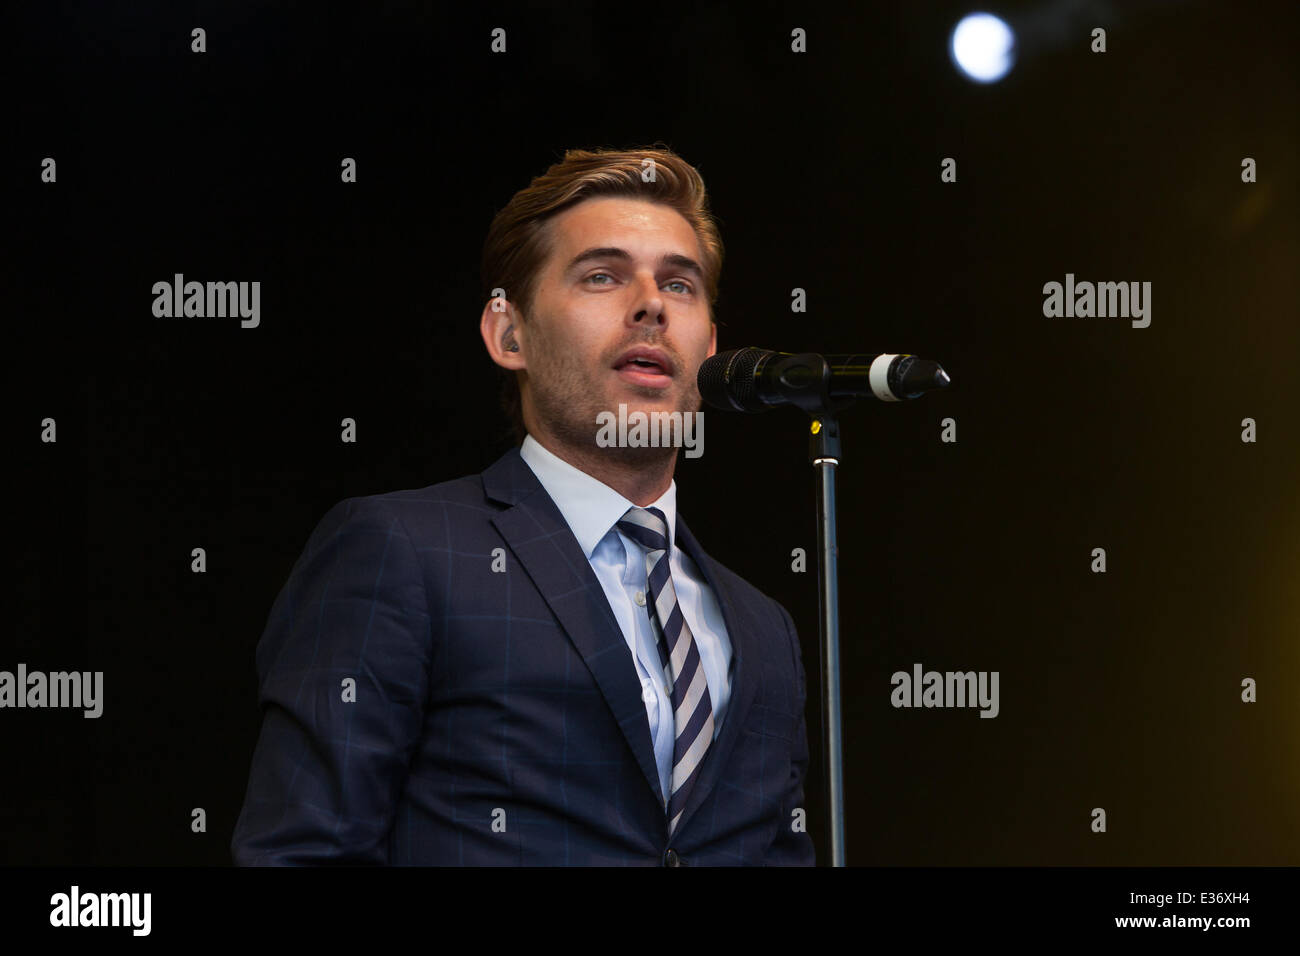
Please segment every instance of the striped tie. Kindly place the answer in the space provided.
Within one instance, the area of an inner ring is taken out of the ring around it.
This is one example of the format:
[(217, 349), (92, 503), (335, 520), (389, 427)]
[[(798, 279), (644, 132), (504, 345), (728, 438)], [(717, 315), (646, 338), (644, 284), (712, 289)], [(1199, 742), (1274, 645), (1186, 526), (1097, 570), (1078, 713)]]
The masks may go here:
[(711, 699), (696, 643), (679, 607), (670, 574), (666, 519), (659, 509), (632, 507), (616, 525), (619, 530), (646, 549), (647, 588), (654, 612), (648, 616), (661, 639), (657, 641), (661, 659), (670, 686), (675, 728), (671, 790), (667, 806), (670, 837), (674, 832), (698, 775), (698, 771), (713, 735), (714, 724)]

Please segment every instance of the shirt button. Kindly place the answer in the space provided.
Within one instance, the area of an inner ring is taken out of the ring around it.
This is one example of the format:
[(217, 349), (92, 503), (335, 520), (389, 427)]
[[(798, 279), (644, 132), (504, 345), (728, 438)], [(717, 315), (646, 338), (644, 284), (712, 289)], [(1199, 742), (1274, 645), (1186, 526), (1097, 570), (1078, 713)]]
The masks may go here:
[(644, 591), (639, 590), (634, 593), (634, 601), (639, 606), (645, 606), (646, 602), (646, 599)]

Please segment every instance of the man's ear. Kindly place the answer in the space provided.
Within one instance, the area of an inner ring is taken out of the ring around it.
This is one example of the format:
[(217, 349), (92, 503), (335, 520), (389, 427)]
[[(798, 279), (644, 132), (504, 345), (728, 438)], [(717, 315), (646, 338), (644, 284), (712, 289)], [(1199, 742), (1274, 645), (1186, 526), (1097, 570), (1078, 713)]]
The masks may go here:
[(489, 355), (495, 363), (506, 369), (517, 370), (526, 368), (523, 336), (516, 309), (503, 296), (494, 296), (485, 305), (480, 318), (480, 332)]
[(716, 322), (711, 321), (711, 333), (710, 344), (706, 356), (706, 358), (714, 356), (716, 353), (716, 345), (717, 331)]

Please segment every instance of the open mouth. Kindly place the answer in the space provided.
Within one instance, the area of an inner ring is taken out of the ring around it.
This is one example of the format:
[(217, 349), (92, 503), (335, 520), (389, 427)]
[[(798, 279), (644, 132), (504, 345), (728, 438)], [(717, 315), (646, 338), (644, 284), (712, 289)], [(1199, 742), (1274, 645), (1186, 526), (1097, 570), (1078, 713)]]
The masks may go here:
[(660, 364), (651, 360), (639, 358), (635, 358), (629, 360), (618, 366), (619, 369), (631, 367), (660, 374), (667, 374)]
[(646, 349), (635, 349), (625, 354), (614, 367), (615, 371), (626, 380), (634, 384), (655, 387), (666, 387), (672, 380), (672, 369), (670, 361), (665, 355), (654, 350)]

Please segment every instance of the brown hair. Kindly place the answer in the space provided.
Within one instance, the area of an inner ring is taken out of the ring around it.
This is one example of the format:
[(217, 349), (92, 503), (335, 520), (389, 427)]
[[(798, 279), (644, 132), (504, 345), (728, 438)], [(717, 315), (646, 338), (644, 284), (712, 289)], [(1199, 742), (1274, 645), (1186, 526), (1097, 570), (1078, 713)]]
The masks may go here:
[[(567, 150), (562, 161), (553, 165), (516, 194), (493, 218), (484, 244), (481, 263), (483, 303), (489, 302), (496, 287), (506, 290), (506, 298), (525, 318), (531, 311), (542, 267), (550, 253), (553, 238), (545, 225), (550, 218), (584, 200), (599, 196), (638, 198), (666, 205), (680, 213), (696, 234), (700, 247), (710, 319), (718, 296), (718, 286), (724, 251), (717, 222), (710, 209), (704, 182), (698, 171), (660, 142), (654, 146), (624, 150)], [(525, 437), (517, 374), (504, 370), (501, 398), (502, 407), (512, 423), (516, 445)], [(653, 181), (644, 181), (643, 172), (650, 168), (644, 160), (653, 160)]]

